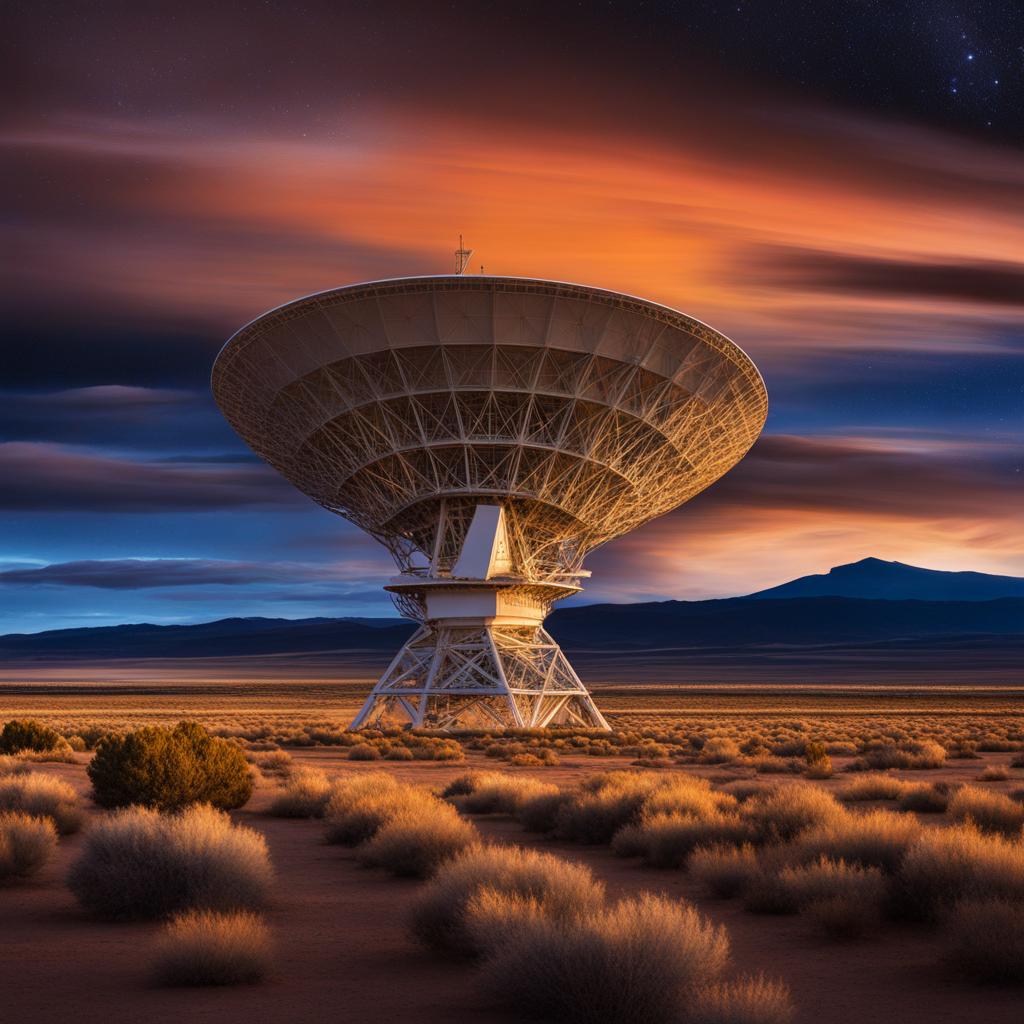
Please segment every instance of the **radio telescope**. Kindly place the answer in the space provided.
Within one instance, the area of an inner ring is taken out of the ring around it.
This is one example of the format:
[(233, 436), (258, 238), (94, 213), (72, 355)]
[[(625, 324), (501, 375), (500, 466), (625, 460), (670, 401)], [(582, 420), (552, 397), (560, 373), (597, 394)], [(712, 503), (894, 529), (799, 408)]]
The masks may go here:
[(377, 683), (351, 728), (376, 726), (399, 720), (434, 729), (567, 726), (609, 728), (567, 659), (542, 624), (553, 603), (580, 591), (586, 553), (693, 498), (737, 463), (757, 438), (768, 412), (765, 386), (754, 364), (735, 344), (703, 323), (652, 302), (604, 290), (543, 280), (457, 274), (389, 280), (338, 288), (288, 303), (252, 321), (227, 342), (213, 367), (213, 395), (230, 424), (259, 455), (320, 505), (356, 523), (388, 548), (400, 570), (387, 586), (399, 610), (419, 626)]

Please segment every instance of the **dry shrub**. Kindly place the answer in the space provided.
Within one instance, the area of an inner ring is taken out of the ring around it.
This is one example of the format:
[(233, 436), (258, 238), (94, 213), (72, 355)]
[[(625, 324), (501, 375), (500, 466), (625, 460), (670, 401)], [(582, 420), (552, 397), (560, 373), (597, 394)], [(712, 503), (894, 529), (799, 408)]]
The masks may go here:
[(251, 796), (254, 788), (253, 777), (241, 748), (231, 741), (211, 735), (202, 725), (193, 721), (181, 721), (172, 729), (150, 726), (124, 734), (111, 734), (102, 738), (87, 769), (97, 804), (110, 808), (139, 805), (166, 810), (177, 810), (192, 803), (205, 803), (226, 810), (242, 807)]
[(1024, 823), (1024, 807), (1003, 794), (970, 786), (962, 786), (949, 796), (948, 815), (954, 822), (971, 822), (984, 832), (996, 832), (1011, 836), (1019, 834)]
[(687, 862), (687, 868), (692, 876), (705, 886), (710, 893), (720, 898), (727, 898), (743, 893), (760, 874), (760, 868), (754, 848), (747, 843), (741, 846), (724, 845), (703, 846), (696, 849)]
[(896, 745), (887, 744), (866, 751), (863, 756), (863, 761), (869, 768), (878, 769), (898, 768), (916, 770), (943, 768), (947, 754), (945, 748), (933, 741), (927, 740)]
[(688, 775), (674, 774), (660, 779), (656, 787), (645, 798), (641, 806), (642, 816), (649, 817), (665, 814), (686, 815), (697, 817), (713, 817), (721, 811), (734, 810), (738, 802), (735, 796), (729, 793), (712, 790), (709, 782), (705, 779)]
[(10, 879), (28, 877), (42, 868), (54, 852), (57, 842), (57, 832), (50, 818), (33, 817), (19, 812), (1, 812), (0, 817), (0, 882)]
[(248, 912), (221, 914), (204, 911), (192, 911), (177, 917), (168, 923), (157, 945), (153, 971), (157, 983), (172, 986), (228, 985), (258, 982), (269, 973), (272, 963), (272, 949), (269, 930), (257, 915)]
[(0, 755), (0, 778), (11, 775), (27, 774), (30, 770), (28, 763), (24, 760), (13, 755)]
[(87, 833), (82, 852), (69, 871), (68, 886), (85, 909), (99, 916), (115, 919), (162, 917), (191, 909), (221, 911), (260, 909), (266, 902), (273, 875), (264, 837), (251, 829), (231, 824), (229, 816), (206, 805), (194, 805), (173, 816), (138, 807), (123, 809), (96, 823)]
[(6, 776), (0, 779), (0, 811), (16, 811), (32, 816), (50, 818), (62, 836), (77, 831), (81, 826), (83, 818), (78, 795), (72, 786), (60, 779), (39, 772)]
[(332, 785), (326, 774), (318, 769), (301, 768), (294, 771), (289, 775), (285, 784), (277, 793), (268, 810), (269, 814), (276, 817), (291, 818), (316, 818), (323, 817), (328, 802), (332, 794)]
[(1024, 899), (1024, 844), (1010, 841), (998, 835), (984, 835), (971, 824), (924, 830), (905, 855), (897, 880), (895, 909), (902, 916), (920, 920), (934, 920), (957, 900), (995, 898)]
[(782, 757), (770, 755), (752, 757), (748, 763), (760, 774), (797, 774), (805, 771), (806, 765), (802, 759), (794, 757)]
[(847, 814), (829, 821), (802, 834), (794, 842), (791, 855), (798, 861), (810, 861), (824, 857), (881, 869), (891, 873), (897, 870), (907, 851), (921, 833), (921, 827), (915, 818), (884, 810), (874, 810), (863, 814)]
[(850, 782), (838, 793), (838, 798), (845, 802), (885, 800), (896, 800), (900, 798), (907, 788), (907, 784), (895, 776), (874, 773), (862, 776)]
[(993, 983), (1024, 983), (1024, 902), (996, 898), (963, 900), (955, 905), (946, 922), (949, 963), (972, 980)]
[(549, 918), (559, 920), (598, 910), (604, 903), (604, 885), (594, 879), (589, 868), (552, 855), (514, 847), (480, 846), (467, 850), (443, 865), (413, 906), (412, 929), (416, 938), (427, 947), (470, 955), (480, 952), (477, 942), (467, 929), (467, 909), (471, 901), (485, 889), (534, 901)]
[(765, 794), (750, 798), (742, 807), (743, 816), (760, 842), (783, 842), (791, 840), (807, 829), (841, 819), (846, 812), (827, 791), (820, 787), (806, 784), (795, 784), (774, 789)]
[(479, 841), (479, 834), (474, 826), (460, 817), (457, 811), (448, 804), (432, 798), (430, 802), (408, 808), (390, 819), (358, 850), (358, 858), (365, 866), (385, 868), (398, 876), (423, 878), (434, 874), (441, 864)]
[(901, 811), (921, 813), (943, 813), (947, 810), (949, 798), (949, 790), (944, 784), (937, 784), (915, 783), (907, 784), (899, 801), (898, 806)]
[(292, 771), (294, 766), (293, 758), (288, 752), (281, 750), (274, 750), (254, 754), (247, 758), (265, 775), (274, 775), (286, 778)]
[(325, 834), (327, 842), (353, 846), (368, 840), (382, 827), (401, 813), (415, 809), (423, 805), (433, 806), (439, 802), (429, 792), (400, 783), (392, 776), (384, 772), (358, 773), (336, 781), (324, 812)]
[(553, 793), (534, 796), (526, 799), (521, 803), (516, 813), (516, 817), (525, 831), (540, 833), (552, 832), (556, 827), (563, 807), (575, 802), (576, 796), (570, 791), (558, 790)]
[(720, 764), (735, 760), (741, 756), (740, 748), (736, 741), (725, 737), (713, 737), (706, 742), (700, 751), (700, 760), (705, 763), (712, 764)]
[(671, 814), (659, 814), (645, 818), (637, 825), (627, 826), (614, 837), (612, 847), (614, 852), (621, 856), (641, 856), (647, 865), (659, 868), (680, 868), (696, 848), (717, 843), (740, 845), (751, 838), (751, 828), (738, 814), (718, 814), (712, 817)]
[(808, 865), (783, 868), (775, 874), (764, 873), (752, 883), (746, 894), (745, 904), (749, 910), (764, 913), (797, 913), (813, 904), (841, 897), (880, 909), (886, 892), (885, 882), (880, 870), (823, 858)]
[(441, 791), (440, 796), (445, 799), (465, 795), (473, 792), (480, 781), (494, 773), (478, 772), (467, 772), (451, 780)]
[(29, 764), (61, 763), (78, 764), (71, 746), (61, 737), (61, 746), (53, 749), (40, 751), (32, 750), (24, 750), (16, 755), (19, 759)]
[(659, 777), (645, 774), (614, 772), (585, 781), (582, 792), (572, 801), (564, 803), (559, 811), (554, 832), (560, 838), (588, 844), (608, 843), (621, 828), (634, 822), (639, 818), (644, 801), (659, 784)]
[(465, 812), (473, 814), (503, 814), (514, 815), (526, 801), (540, 797), (549, 797), (559, 792), (558, 787), (526, 776), (494, 772), (484, 774), (478, 778), (472, 791), (457, 799), (458, 806)]
[(9, 720), (0, 731), (0, 754), (15, 754), (23, 751), (46, 752), (69, 747), (61, 735), (51, 728), (34, 720)]
[(720, 978), (730, 957), (726, 930), (709, 922), (690, 905), (647, 893), (584, 916), (555, 920), (541, 911), (534, 900), (493, 893), (474, 902), (468, 926), (473, 929), (475, 912), (488, 931), (483, 941), (489, 949), (483, 972), (483, 984), (495, 997), (523, 1014), (579, 1024), (675, 1024), (686, 1017), (695, 988)]
[(356, 761), (369, 761), (378, 760), (382, 757), (378, 748), (369, 744), (361, 743), (350, 748), (348, 754), (348, 759)]
[(983, 770), (978, 777), (978, 781), (985, 782), (1006, 781), (1011, 778), (1011, 774), (1009, 770), (1006, 766), (998, 765), (990, 765)]
[(661, 776), (651, 773), (610, 772), (585, 780), (575, 798), (562, 803), (557, 812), (554, 831), (559, 838), (586, 843), (607, 843), (626, 826), (635, 825), (645, 819), (661, 818), (665, 816), (711, 818), (736, 806), (736, 799), (730, 794), (713, 791), (706, 780), (686, 775)]
[(780, 981), (757, 975), (700, 988), (695, 993), (685, 1019), (687, 1024), (790, 1024), (794, 1017), (795, 1011), (788, 987)]

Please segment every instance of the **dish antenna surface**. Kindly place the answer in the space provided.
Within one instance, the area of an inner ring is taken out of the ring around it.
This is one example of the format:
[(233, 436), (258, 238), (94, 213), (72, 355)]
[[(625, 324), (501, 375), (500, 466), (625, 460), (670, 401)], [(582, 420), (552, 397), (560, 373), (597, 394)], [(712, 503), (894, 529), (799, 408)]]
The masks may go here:
[(213, 393), (225, 417), (253, 450), (317, 503), (357, 524), (388, 548), (400, 570), (387, 586), (399, 610), (419, 626), (380, 679), (351, 726), (379, 726), (398, 719), (435, 729), (566, 726), (608, 729), (607, 723), (543, 622), (553, 603), (580, 591), (587, 552), (694, 497), (738, 462), (758, 437), (768, 412), (765, 386), (752, 360), (722, 334), (680, 312), (623, 294), (556, 281), (460, 274), (359, 283), (302, 298), (266, 313), (233, 335), (213, 365)]

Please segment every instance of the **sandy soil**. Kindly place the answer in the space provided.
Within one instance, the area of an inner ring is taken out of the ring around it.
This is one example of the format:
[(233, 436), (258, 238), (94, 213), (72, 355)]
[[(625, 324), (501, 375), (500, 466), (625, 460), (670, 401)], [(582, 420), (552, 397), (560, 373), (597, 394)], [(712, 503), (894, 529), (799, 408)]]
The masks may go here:
[[(234, 817), (266, 834), (278, 875), (273, 908), (268, 915), (278, 946), (276, 977), (258, 986), (218, 990), (163, 990), (148, 981), (148, 950), (159, 925), (98, 923), (83, 916), (63, 884), (64, 873), (83, 840), (81, 834), (62, 841), (59, 856), (31, 883), (0, 889), (0, 1021), (63, 1022), (161, 1022), (286, 1024), (337, 1019), (358, 1024), (382, 1021), (504, 1022), (516, 1019), (483, 1001), (475, 990), (472, 967), (420, 951), (406, 935), (407, 904), (418, 885), (357, 866), (350, 852), (321, 843), (318, 823), (272, 819), (263, 812), (273, 789), (263, 782), (250, 805)], [(1024, 999), (1019, 990), (973, 987), (957, 982), (941, 967), (939, 940), (923, 929), (888, 926), (879, 938), (841, 945), (817, 939), (800, 919), (751, 916), (734, 904), (705, 899), (683, 873), (646, 870), (613, 857), (605, 848), (581, 848), (527, 835), (509, 820), (477, 819), (481, 831), (491, 839), (537, 846), (589, 864), (615, 894), (651, 889), (691, 899), (731, 931), (736, 969), (780, 976), (791, 986), (802, 1024), (865, 1024), (888, 1019), (913, 1024), (1021, 1021)], [(465, 766), (418, 763), (382, 766), (409, 780), (434, 786), (465, 770)], [(615, 762), (588, 758), (532, 773), (564, 785)], [(917, 779), (974, 779), (986, 763), (1007, 763), (1010, 755), (989, 755), (983, 760), (956, 763), (942, 772), (904, 773)], [(333, 749), (295, 751), (296, 761), (315, 763), (329, 771), (372, 770), (383, 765), (345, 763)], [(84, 764), (41, 766), (87, 791)], [(1015, 788), (1019, 779), (993, 788)]]

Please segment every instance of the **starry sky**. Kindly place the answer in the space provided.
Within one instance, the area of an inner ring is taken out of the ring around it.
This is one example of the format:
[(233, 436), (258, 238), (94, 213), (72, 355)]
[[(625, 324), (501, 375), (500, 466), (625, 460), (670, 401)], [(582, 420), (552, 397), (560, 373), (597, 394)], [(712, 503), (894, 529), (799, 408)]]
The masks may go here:
[(0, 47), (3, 350), (0, 374), (0, 633), (140, 621), (191, 622), (236, 615), (394, 615), (380, 584), (393, 570), (385, 551), (350, 525), (313, 505), (252, 456), (222, 420), (208, 392), (209, 367), (223, 340), (258, 313), (300, 295), (356, 281), (449, 270), (460, 231), (488, 273), (563, 279), (639, 294), (702, 318), (740, 343), (764, 373), (772, 406), (765, 434), (742, 464), (692, 503), (593, 554), (587, 601), (735, 596), (870, 555), (938, 568), (1024, 574), (1024, 13), (1018, 3), (904, 2), (485, 3), (58, 2), (11, 2)]

